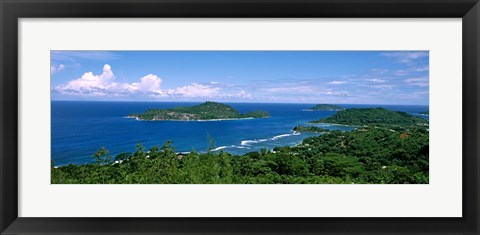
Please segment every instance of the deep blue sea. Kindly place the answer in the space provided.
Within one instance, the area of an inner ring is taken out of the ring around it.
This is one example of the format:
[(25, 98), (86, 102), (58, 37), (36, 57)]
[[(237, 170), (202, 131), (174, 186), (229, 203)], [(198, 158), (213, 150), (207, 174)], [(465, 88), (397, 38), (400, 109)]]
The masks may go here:
[[(52, 160), (58, 165), (93, 163), (93, 155), (100, 147), (105, 147), (112, 156), (125, 152), (134, 152), (136, 143), (142, 143), (147, 150), (151, 147), (156, 146), (161, 147), (165, 141), (171, 140), (177, 152), (189, 152), (194, 150), (200, 152), (206, 151), (209, 147), (208, 134), (214, 139), (216, 151), (222, 149), (233, 154), (241, 154), (266, 148), (271, 149), (277, 146), (292, 146), (301, 142), (305, 138), (319, 134), (293, 133), (292, 128), (298, 125), (305, 125), (310, 121), (333, 115), (336, 111), (302, 111), (313, 106), (312, 104), (276, 104), (226, 103), (243, 113), (256, 110), (263, 110), (270, 113), (272, 118), (216, 121), (141, 121), (125, 118), (129, 114), (142, 112), (150, 108), (170, 108), (180, 106), (190, 106), (200, 103), (146, 102), (117, 102), (51, 101), (52, 123), (51, 142)], [(407, 112), (416, 115), (420, 112), (428, 110), (428, 106), (374, 105), (340, 105), (347, 108), (383, 107), (391, 110)], [(352, 130), (352, 127), (334, 125), (328, 126), (317, 124), (328, 129)]]

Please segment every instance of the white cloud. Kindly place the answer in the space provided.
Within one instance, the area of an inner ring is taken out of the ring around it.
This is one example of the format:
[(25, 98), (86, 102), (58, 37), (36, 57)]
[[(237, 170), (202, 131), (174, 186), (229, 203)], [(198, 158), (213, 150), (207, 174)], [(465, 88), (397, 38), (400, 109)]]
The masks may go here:
[(131, 83), (116, 83), (114, 74), (110, 65), (105, 64), (101, 75), (95, 75), (91, 72), (84, 73), (81, 77), (62, 85), (56, 86), (54, 90), (62, 94), (96, 96), (102, 96), (111, 95), (115, 96), (139, 93), (157, 95), (162, 95), (163, 93), (160, 87), (162, 80), (155, 75), (151, 74), (145, 76), (139, 79), (139, 82)]
[(424, 97), (428, 97), (429, 93), (429, 91), (416, 91), (418, 92), (408, 93), (409, 94), (405, 93), (398, 94), (398, 98), (402, 99), (417, 100), (421, 100), (426, 98)]
[(393, 74), (396, 76), (405, 76), (410, 74), (410, 71), (402, 69), (400, 70), (396, 70)]
[(423, 65), (425, 66), (415, 67), (411, 68), (413, 72), (424, 72), (429, 71), (429, 66), (427, 65)]
[(162, 79), (154, 74), (149, 74), (138, 79), (138, 82), (128, 83), (119, 83), (115, 82), (115, 76), (110, 65), (105, 64), (101, 74), (96, 75), (92, 72), (85, 73), (79, 78), (70, 81), (65, 84), (60, 85), (53, 88), (54, 92), (65, 95), (94, 96), (140, 96), (158, 98), (211, 98), (234, 99), (253, 99), (253, 95), (236, 86), (230, 86), (217, 82), (212, 82), (204, 84), (194, 83), (172, 89), (164, 90), (161, 89)]
[(362, 84), (358, 86), (366, 87), (370, 89), (374, 89), (385, 90), (389, 90), (393, 88), (394, 87), (395, 87), (394, 85), (390, 84)]
[(104, 95), (102, 90), (106, 90), (110, 89), (114, 85), (109, 81), (113, 80), (114, 76), (110, 66), (107, 64), (104, 65), (102, 74), (98, 75), (95, 75), (91, 72), (84, 73), (80, 78), (71, 81), (64, 85), (57, 86), (55, 89), (61, 93), (77, 93), (86, 94), (90, 93), (93, 95)]
[(194, 83), (192, 83), (192, 84), (177, 88), (174, 90), (170, 89), (167, 93), (167, 94), (176, 96), (187, 97), (195, 98), (196, 97), (214, 97), (219, 95), (220, 88)]
[(422, 77), (418, 78), (409, 78), (404, 80), (404, 82), (408, 84), (408, 85), (412, 85), (416, 86), (423, 87), (429, 86), (429, 79), (426, 77)]
[(280, 87), (261, 88), (262, 91), (278, 93), (298, 93), (304, 93), (315, 92), (316, 90), (314, 87), (310, 86), (284, 86)]
[(51, 58), (53, 61), (62, 62), (73, 62), (79, 59), (82, 60), (82, 59), (91, 61), (92, 60), (109, 61), (114, 60), (120, 58), (118, 57), (120, 56), (113, 52), (105, 51), (78, 51), (58, 50), (53, 50), (55, 51), (51, 51)]
[(380, 75), (385, 74), (389, 72), (389, 69), (377, 68), (373, 68), (375, 69), (371, 69), (370, 72), (374, 74)]
[(253, 99), (253, 95), (243, 90), (238, 91), (239, 87), (232, 86), (228, 86), (224, 84), (220, 83), (211, 83), (205, 84), (191, 83), (191, 84), (181, 87), (174, 89), (170, 89), (164, 93), (172, 97), (197, 98), (209, 98), (232, 99)]
[(59, 72), (65, 69), (65, 65), (63, 64), (61, 64), (57, 66), (53, 65), (50, 68), (51, 74), (53, 74), (57, 72)]
[(165, 92), (161, 90), (160, 85), (162, 83), (162, 79), (152, 73), (140, 78), (140, 82), (128, 84), (121, 84), (118, 88), (129, 91), (129, 92), (133, 94), (136, 93), (148, 94), (152, 96), (161, 97), (166, 96)]
[(345, 91), (327, 91), (325, 92), (321, 92), (321, 93), (326, 95), (341, 96), (349, 96), (350, 94), (349, 92)]
[(410, 63), (414, 60), (421, 58), (428, 57), (429, 55), (430, 54), (426, 51), (419, 51), (415, 52), (392, 52), (382, 53), (379, 55), (383, 56), (393, 58), (397, 60), (398, 62), (403, 63)]
[(330, 82), (329, 82), (326, 84), (338, 85), (347, 83), (347, 81), (343, 81), (335, 80)]
[(248, 93), (243, 90), (241, 90), (237, 95), (236, 93), (236, 97), (247, 99), (251, 99), (253, 98), (252, 95)]
[(394, 75), (399, 76), (406, 76), (412, 73), (428, 72), (429, 70), (429, 66), (427, 65), (423, 65), (425, 66), (408, 67), (410, 68), (397, 70), (394, 73)]
[(373, 78), (375, 79), (366, 79), (366, 81), (378, 83), (382, 83), (386, 81), (382, 79)]

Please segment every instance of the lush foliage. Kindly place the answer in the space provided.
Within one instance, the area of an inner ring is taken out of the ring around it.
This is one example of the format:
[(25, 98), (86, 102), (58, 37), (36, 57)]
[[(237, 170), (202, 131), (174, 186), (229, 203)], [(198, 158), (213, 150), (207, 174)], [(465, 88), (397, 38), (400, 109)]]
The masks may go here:
[(340, 106), (336, 105), (326, 104), (318, 104), (310, 108), (311, 110), (318, 111), (337, 111), (344, 110), (344, 108)]
[(344, 184), (357, 183), (385, 183), (389, 184), (406, 183), (428, 183), (428, 157), (429, 151), (428, 132), (420, 129), (406, 130), (402, 132), (391, 131), (379, 128), (366, 128), (348, 132), (332, 131), (317, 137), (311, 137), (304, 140), (302, 144), (294, 147), (279, 147), (271, 151), (265, 150), (249, 153), (242, 156), (234, 156), (222, 151), (218, 152), (177, 154), (169, 141), (160, 148), (154, 147), (146, 151), (142, 145), (138, 144), (136, 152), (121, 154), (113, 159), (103, 147), (94, 156), (96, 160), (95, 164), (61, 166), (51, 168), (53, 184), (265, 184), (340, 183)]
[(347, 125), (362, 126), (371, 126), (394, 127), (398, 127), (402, 128), (408, 126), (424, 126), (424, 127), (428, 125), (428, 121), (420, 117), (417, 117), (404, 112), (399, 112), (395, 111), (387, 110), (383, 108), (369, 108), (353, 109), (353, 108), (337, 112), (337, 113), (329, 117), (314, 121), (311, 123), (331, 123)]
[(241, 114), (240, 118), (263, 118), (270, 117), (270, 115), (269, 113), (265, 111), (261, 111), (257, 110), (258, 111), (251, 111), (244, 114)]
[(298, 132), (302, 132), (319, 133), (327, 132), (330, 130), (319, 127), (313, 126), (297, 126), (293, 128), (293, 131)]
[(168, 109), (149, 109), (143, 113), (139, 114), (132, 114), (128, 117), (137, 118), (140, 120), (202, 120), (223, 119), (246, 118), (264, 118), (269, 117), (268, 113), (264, 111), (254, 111), (242, 114), (232, 107), (231, 106), (215, 102), (211, 102), (207, 101), (207, 102), (197, 105), (189, 107), (179, 107)]

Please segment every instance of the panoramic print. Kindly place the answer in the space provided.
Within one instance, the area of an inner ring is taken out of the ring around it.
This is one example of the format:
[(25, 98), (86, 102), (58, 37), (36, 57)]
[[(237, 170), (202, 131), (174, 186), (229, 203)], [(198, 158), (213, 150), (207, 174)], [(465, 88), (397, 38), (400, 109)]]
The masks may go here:
[(429, 184), (429, 51), (51, 51), (51, 184)]

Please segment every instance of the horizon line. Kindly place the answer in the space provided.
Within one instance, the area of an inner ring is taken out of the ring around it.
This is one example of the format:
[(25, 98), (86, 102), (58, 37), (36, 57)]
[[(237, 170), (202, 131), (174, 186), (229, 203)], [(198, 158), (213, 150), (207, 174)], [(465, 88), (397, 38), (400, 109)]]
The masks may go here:
[(429, 104), (391, 104), (383, 103), (385, 104), (375, 103), (324, 103), (320, 102), (312, 103), (305, 103), (297, 102), (299, 103), (291, 102), (249, 102), (227, 101), (213, 101), (209, 100), (201, 101), (155, 101), (133, 100), (53, 100), (52, 98), (51, 102), (55, 101), (72, 102), (121, 102), (142, 103), (140, 102), (149, 103), (203, 103), (209, 101), (209, 102), (226, 103), (234, 103), (249, 104), (247, 103), (256, 104), (321, 104), (344, 105), (391, 105), (408, 106), (406, 105), (415, 106), (429, 106)]

